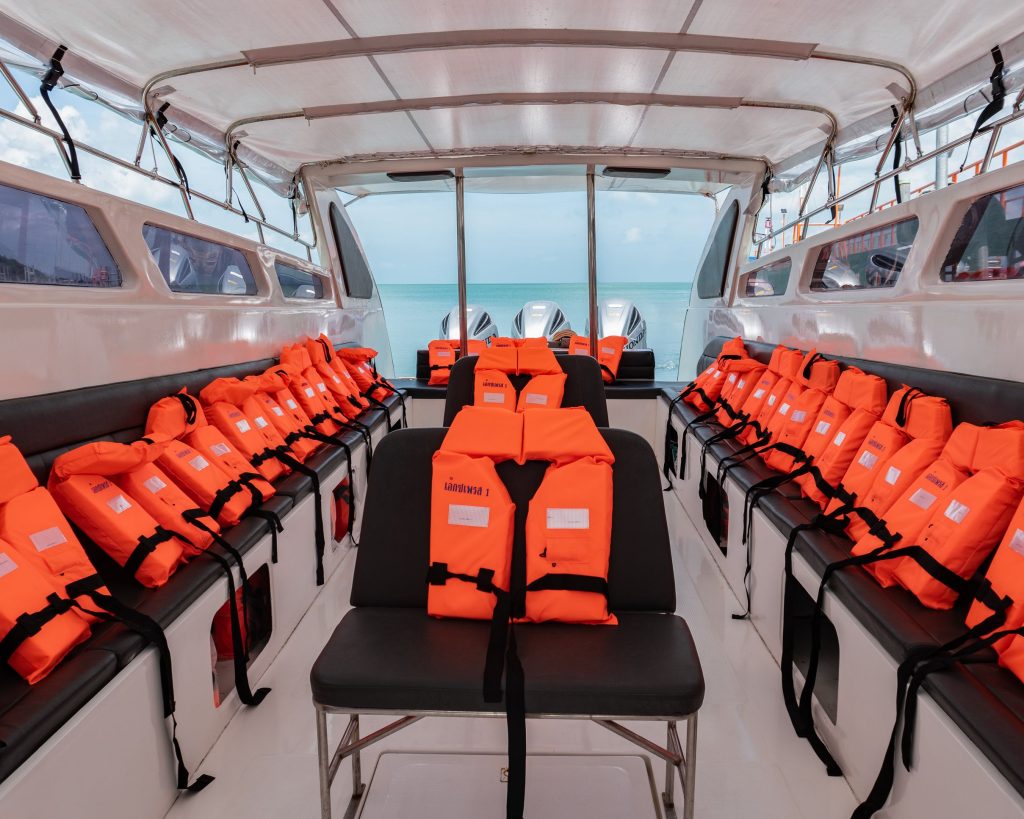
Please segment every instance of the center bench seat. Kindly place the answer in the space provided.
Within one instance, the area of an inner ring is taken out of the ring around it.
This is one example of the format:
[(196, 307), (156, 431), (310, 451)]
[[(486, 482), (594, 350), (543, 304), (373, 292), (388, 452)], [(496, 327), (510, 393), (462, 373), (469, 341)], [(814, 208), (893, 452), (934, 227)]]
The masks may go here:
[[(1024, 799), (1024, 758), (1019, 751), (1024, 745), (1024, 684), (1016, 676), (996, 664), (994, 651), (988, 650), (977, 655), (985, 662), (958, 665), (926, 677), (923, 688)], [(962, 602), (949, 611), (930, 610), (903, 588), (883, 588), (861, 567), (848, 567), (832, 575), (828, 591), (898, 663), (914, 648), (939, 646), (963, 634), (967, 602)], [(904, 383), (949, 400), (955, 424), (964, 421), (978, 424), (1018, 419), (1024, 414), (1024, 384), (1007, 381), (836, 356), (826, 356), (885, 378), (891, 392)], [(821, 509), (786, 487), (764, 496), (757, 507), (786, 541), (795, 527), (810, 522)], [(826, 566), (849, 556), (853, 543), (847, 538), (813, 530), (799, 532), (793, 549), (820, 578)], [(776, 475), (757, 458), (728, 473), (744, 492), (763, 477)], [(738, 448), (732, 441), (713, 444), (709, 451), (708, 468), (713, 472), (719, 460)], [(726, 339), (712, 338), (698, 364), (698, 373), (714, 361)], [(721, 429), (716, 424), (694, 427), (688, 445), (694, 447)], [(775, 345), (747, 341), (748, 354), (766, 363)], [(680, 401), (673, 409), (674, 418), (687, 422), (700, 413), (691, 406)]]
[[(194, 395), (215, 378), (241, 377), (261, 372), (275, 363), (273, 358), (244, 363), (51, 394), (0, 401), (0, 434), (10, 435), (23, 453), (40, 484), (45, 486), (53, 461), (63, 453), (90, 441), (107, 440), (128, 443), (142, 438), (148, 409), (154, 402), (185, 387)], [(148, 646), (143, 637), (119, 624), (94, 624), (92, 637), (76, 649), (47, 677), (31, 687), (6, 664), (0, 665), (0, 783), (12, 773), (84, 705)], [(163, 586), (150, 590), (141, 585), (76, 529), (88, 555), (115, 598), (145, 614), (167, 629), (223, 577), (223, 569), (212, 559), (200, 555), (178, 569)], [(311, 478), (296, 472), (276, 482), (276, 494), (260, 507), (283, 518), (312, 491)], [(221, 534), (241, 555), (246, 555), (271, 532), (267, 520), (248, 517)], [(306, 461), (324, 479), (344, 466), (346, 455), (340, 447), (324, 446)], [(375, 407), (358, 418), (378, 434), (388, 431), (385, 411)], [(345, 432), (339, 436), (355, 454), (364, 440), (358, 432)], [(397, 422), (402, 407), (397, 396), (389, 395), (384, 400)], [(310, 575), (313, 570), (313, 543), (308, 544)]]

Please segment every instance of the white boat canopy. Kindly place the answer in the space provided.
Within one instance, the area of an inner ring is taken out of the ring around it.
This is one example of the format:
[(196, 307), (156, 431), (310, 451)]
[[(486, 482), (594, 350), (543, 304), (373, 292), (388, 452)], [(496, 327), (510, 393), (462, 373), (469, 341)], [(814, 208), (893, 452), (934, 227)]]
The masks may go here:
[[(0, 0), (0, 60), (43, 74), (57, 46), (66, 46), (61, 83), (142, 120), (162, 110), (167, 134), (222, 158), (232, 154), (284, 191), (304, 165), (317, 164), (354, 195), (385, 191), (392, 182), (386, 171), (550, 164), (549, 189), (578, 174), (568, 166), (601, 165), (683, 169), (657, 181), (657, 190), (712, 193), (770, 164), (777, 188), (789, 188), (809, 177), (827, 146), (837, 162), (883, 149), (897, 115), (906, 138), (987, 104), (995, 44), (1005, 60), (1009, 105), (1024, 77), (1024, 14), (1018, 1), (870, 0), (839, 4), (808, 0), (523, 0), (417, 0), (181, 0), (171, 3), (148, 0)], [(648, 180), (612, 176), (605, 186), (643, 190)], [(418, 189), (447, 189), (441, 179), (418, 182)]]

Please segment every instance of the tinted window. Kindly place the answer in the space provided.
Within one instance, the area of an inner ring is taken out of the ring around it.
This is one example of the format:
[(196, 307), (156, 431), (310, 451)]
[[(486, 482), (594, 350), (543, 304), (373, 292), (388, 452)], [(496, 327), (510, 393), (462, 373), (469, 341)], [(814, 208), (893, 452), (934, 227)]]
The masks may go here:
[(784, 294), (788, 285), (792, 264), (790, 258), (785, 258), (756, 269), (746, 274), (744, 290), (744, 297), (757, 297), (776, 296)]
[(258, 291), (250, 268), (243, 254), (237, 249), (208, 240), (147, 224), (143, 230), (145, 240), (165, 280), (173, 292), (235, 295), (256, 295)]
[(0, 186), (0, 282), (11, 283), (92, 287), (117, 287), (121, 285), (121, 274), (86, 211), (79, 206), (15, 188)]
[(721, 297), (723, 295), (728, 262), (731, 254), (731, 248), (739, 211), (738, 203), (734, 201), (718, 225), (711, 245), (697, 276), (697, 290), (699, 298), (704, 299)]
[(324, 298), (324, 283), (322, 277), (313, 273), (298, 268), (280, 261), (276, 261), (275, 266), (277, 276), (285, 296), (289, 298), (317, 300)]
[(365, 258), (349, 222), (336, 203), (330, 205), (330, 220), (341, 260), (343, 277), (347, 294), (351, 297), (365, 299), (371, 298), (373, 294), (373, 280)]
[(905, 220), (884, 226), (833, 242), (821, 248), (812, 276), (811, 289), (817, 291), (864, 289), (894, 286), (900, 275), (918, 229), (918, 221), (915, 216)]
[(1024, 185), (985, 196), (973, 203), (962, 221), (942, 268), (942, 280), (947, 281), (974, 281), (1024, 278)]

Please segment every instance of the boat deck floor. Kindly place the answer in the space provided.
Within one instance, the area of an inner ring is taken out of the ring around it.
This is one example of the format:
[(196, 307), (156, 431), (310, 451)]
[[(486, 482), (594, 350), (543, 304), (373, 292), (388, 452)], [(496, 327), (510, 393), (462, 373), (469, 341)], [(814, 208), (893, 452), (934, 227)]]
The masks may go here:
[[(700, 819), (746, 817), (813, 819), (847, 819), (857, 803), (844, 778), (828, 778), (806, 742), (795, 737), (781, 700), (778, 667), (750, 623), (731, 620), (740, 606), (684, 513), (673, 509), (673, 549), (679, 614), (687, 619), (700, 653), (707, 685), (698, 731), (696, 814)], [(352, 550), (332, 577), (260, 682), (274, 691), (258, 709), (242, 709), (232, 720), (200, 768), (217, 778), (202, 794), (178, 798), (167, 819), (241, 818), (250, 819), (305, 819), (320, 816), (315, 731), (308, 677), (311, 665), (347, 608), (355, 554)], [(414, 815), (423, 819), (499, 819), (505, 812), (499, 777), (506, 730), (502, 719), (424, 719), (370, 747), (362, 753), (363, 779), (371, 783), (361, 819)], [(527, 815), (534, 819), (548, 816), (547, 806), (558, 807), (550, 816), (602, 818), (631, 804), (635, 794), (649, 791), (646, 767), (636, 747), (588, 721), (532, 720), (528, 724), (529, 769)], [(350, 807), (350, 762), (344, 762), (333, 787), (335, 817), (341, 819)], [(594, 795), (611, 781), (622, 783), (618, 798), (594, 813)], [(626, 723), (627, 727), (663, 744), (663, 724)], [(386, 724), (387, 717), (362, 717), (360, 730), (364, 735)], [(347, 719), (337, 715), (329, 723), (333, 744)], [(663, 785), (664, 763), (651, 759), (657, 786)], [(470, 756), (465, 752), (489, 753), (495, 756)], [(666, 505), (678, 503), (670, 493)], [(494, 806), (491, 813), (476, 805)]]

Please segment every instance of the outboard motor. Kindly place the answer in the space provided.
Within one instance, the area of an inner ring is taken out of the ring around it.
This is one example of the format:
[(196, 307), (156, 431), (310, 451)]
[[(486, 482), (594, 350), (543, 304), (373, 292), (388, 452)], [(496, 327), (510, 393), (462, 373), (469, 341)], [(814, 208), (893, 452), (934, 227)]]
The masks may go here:
[[(598, 337), (615, 336), (623, 336), (628, 340), (624, 349), (643, 349), (647, 347), (646, 333), (647, 329), (646, 321), (633, 301), (621, 298), (607, 298), (600, 301), (598, 309)], [(585, 335), (589, 335), (590, 331), (588, 318)]]
[(572, 329), (569, 321), (557, 303), (552, 301), (539, 300), (527, 302), (514, 318), (511, 331), (511, 338), (525, 338), (544, 337), (550, 342), (557, 342), (572, 336)]
[[(472, 340), (480, 340), (485, 341), (498, 334), (496, 323), (487, 311), (477, 305), (467, 305), (467, 339)], [(459, 309), (456, 305), (441, 319), (439, 339), (458, 340), (460, 331), (459, 322)]]

